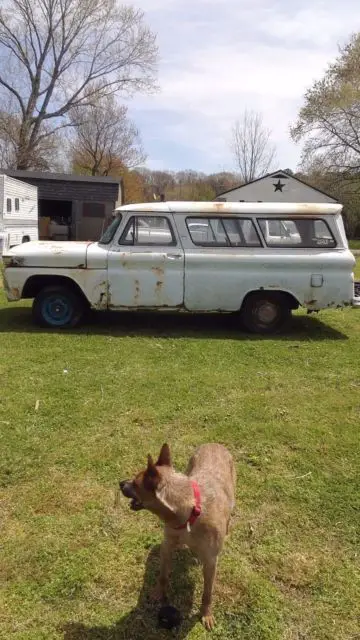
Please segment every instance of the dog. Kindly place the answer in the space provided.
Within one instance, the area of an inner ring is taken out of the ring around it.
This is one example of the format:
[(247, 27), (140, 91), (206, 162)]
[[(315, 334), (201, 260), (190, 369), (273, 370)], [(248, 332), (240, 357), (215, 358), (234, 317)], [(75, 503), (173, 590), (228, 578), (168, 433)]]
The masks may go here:
[(163, 444), (156, 464), (149, 453), (146, 468), (137, 474), (133, 480), (120, 481), (120, 490), (125, 497), (131, 500), (131, 510), (147, 509), (164, 522), (164, 537), (160, 553), (160, 571), (156, 587), (152, 595), (153, 599), (166, 604), (172, 553), (175, 549), (187, 546), (199, 559), (203, 567), (204, 584), (200, 614), (203, 625), (208, 630), (212, 630), (215, 623), (212, 611), (212, 599), (218, 559), (228, 532), (231, 514), (235, 506), (236, 471), (232, 456), (226, 448), (219, 444), (204, 444), (197, 449), (189, 462), (186, 474), (176, 472), (172, 465), (170, 450), (168, 444)]

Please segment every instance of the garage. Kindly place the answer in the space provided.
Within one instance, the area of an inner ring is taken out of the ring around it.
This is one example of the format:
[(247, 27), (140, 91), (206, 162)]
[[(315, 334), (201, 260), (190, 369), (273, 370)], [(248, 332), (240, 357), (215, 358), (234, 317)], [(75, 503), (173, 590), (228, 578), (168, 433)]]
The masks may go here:
[(7, 170), (3, 172), (14, 178), (38, 187), (39, 225), (39, 239), (70, 240), (97, 240), (110, 221), (114, 208), (123, 204), (123, 187), (121, 179), (96, 176), (82, 176), (70, 174), (62, 174), (46, 172), (37, 172), (17, 170)]

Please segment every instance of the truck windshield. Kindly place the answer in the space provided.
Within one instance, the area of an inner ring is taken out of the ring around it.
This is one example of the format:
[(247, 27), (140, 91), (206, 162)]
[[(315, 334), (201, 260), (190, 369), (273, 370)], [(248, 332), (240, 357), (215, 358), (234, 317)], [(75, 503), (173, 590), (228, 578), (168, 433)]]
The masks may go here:
[(111, 223), (103, 234), (99, 241), (100, 244), (109, 244), (112, 240), (117, 230), (122, 218), (121, 214), (118, 214)]

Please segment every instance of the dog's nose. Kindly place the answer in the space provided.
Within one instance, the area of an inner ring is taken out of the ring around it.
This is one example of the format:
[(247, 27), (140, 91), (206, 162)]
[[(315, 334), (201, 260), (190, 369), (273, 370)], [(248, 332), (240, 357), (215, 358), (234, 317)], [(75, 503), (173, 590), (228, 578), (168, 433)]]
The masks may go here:
[(127, 498), (133, 498), (135, 494), (134, 493), (133, 485), (131, 481), (127, 480), (126, 480), (119, 482), (120, 489), (123, 495)]

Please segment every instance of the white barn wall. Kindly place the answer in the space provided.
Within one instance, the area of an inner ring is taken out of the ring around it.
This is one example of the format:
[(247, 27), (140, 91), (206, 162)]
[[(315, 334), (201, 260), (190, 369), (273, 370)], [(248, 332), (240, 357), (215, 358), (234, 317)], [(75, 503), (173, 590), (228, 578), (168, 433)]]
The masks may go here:
[[(333, 203), (337, 200), (313, 188), (302, 183), (295, 178), (288, 176), (285, 177), (281, 171), (276, 173), (234, 189), (226, 193), (219, 195), (216, 200), (235, 202), (243, 201), (248, 202), (287, 202), (292, 203), (296, 202)], [(280, 185), (284, 185), (281, 189), (275, 190), (275, 186), (280, 180)], [(277, 174), (283, 176), (278, 178)]]

